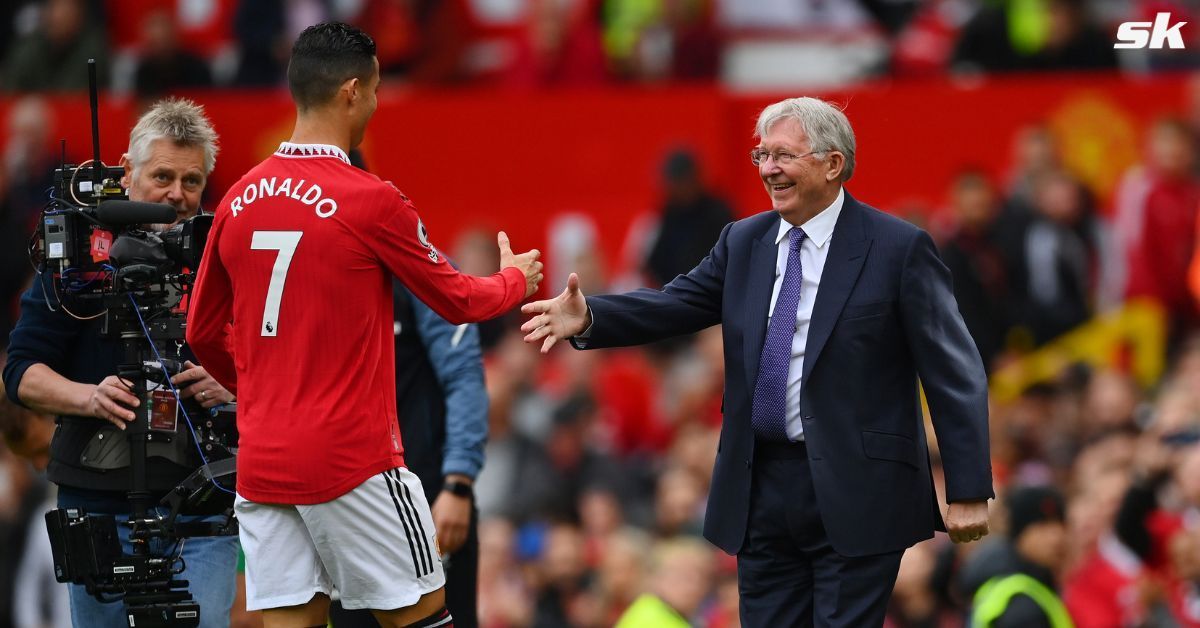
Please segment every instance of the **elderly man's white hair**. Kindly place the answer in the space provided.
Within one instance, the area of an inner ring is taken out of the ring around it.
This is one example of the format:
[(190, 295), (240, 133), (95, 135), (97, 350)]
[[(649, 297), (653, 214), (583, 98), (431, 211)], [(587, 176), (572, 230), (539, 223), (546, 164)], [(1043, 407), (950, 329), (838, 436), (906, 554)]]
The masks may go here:
[(756, 125), (755, 136), (760, 138), (766, 135), (772, 126), (785, 119), (793, 119), (800, 123), (810, 143), (810, 150), (815, 153), (840, 152), (845, 156), (845, 165), (842, 172), (841, 181), (848, 181), (854, 172), (856, 143), (854, 133), (849, 121), (841, 109), (828, 102), (813, 97), (799, 97), (778, 102), (768, 106), (761, 112)]
[(212, 172), (218, 150), (217, 135), (201, 106), (187, 99), (169, 98), (157, 102), (140, 118), (130, 134), (128, 155), (135, 171), (149, 159), (151, 143), (159, 139), (166, 139), (180, 147), (202, 147), (204, 154), (204, 171), (206, 176)]

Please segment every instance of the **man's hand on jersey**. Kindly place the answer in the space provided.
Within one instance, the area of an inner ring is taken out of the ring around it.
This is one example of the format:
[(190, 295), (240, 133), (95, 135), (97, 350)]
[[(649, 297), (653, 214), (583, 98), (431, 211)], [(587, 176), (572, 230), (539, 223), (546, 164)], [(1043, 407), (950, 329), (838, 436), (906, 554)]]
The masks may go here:
[(206, 372), (204, 368), (186, 360), (184, 370), (172, 378), (172, 382), (179, 390), (179, 394), (182, 399), (194, 398), (203, 408), (208, 409), (232, 401), (235, 397)]
[(87, 415), (107, 420), (122, 430), (126, 429), (126, 423), (135, 419), (135, 414), (130, 408), (137, 407), (140, 403), (137, 397), (133, 395), (130, 385), (118, 376), (113, 375), (107, 377), (93, 388), (87, 403)]
[[(471, 515), (471, 499), (443, 490), (436, 498), (431, 508), (439, 549), (442, 554), (449, 554), (458, 550), (465, 543), (468, 533)], [(462, 480), (470, 480), (465, 476), (453, 476)]]
[(538, 285), (543, 278), (542, 270), (544, 265), (538, 260), (540, 252), (536, 249), (517, 255), (512, 252), (508, 236), (501, 230), (496, 237), (500, 251), (500, 270), (510, 267), (517, 267), (524, 273), (526, 280), (526, 287), (525, 298), (529, 297), (536, 292)]
[(557, 297), (525, 304), (521, 309), (522, 313), (535, 315), (521, 326), (521, 331), (528, 333), (524, 338), (525, 342), (532, 343), (542, 340), (541, 352), (546, 354), (557, 341), (578, 335), (590, 327), (591, 319), (586, 300), (579, 287), (579, 280), (577, 274), (571, 273), (565, 290)]

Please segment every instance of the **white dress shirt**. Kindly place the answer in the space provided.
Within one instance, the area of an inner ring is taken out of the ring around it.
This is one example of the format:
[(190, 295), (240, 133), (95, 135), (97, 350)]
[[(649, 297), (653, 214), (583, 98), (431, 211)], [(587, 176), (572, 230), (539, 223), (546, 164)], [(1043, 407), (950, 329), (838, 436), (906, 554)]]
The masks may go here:
[[(844, 203), (844, 190), (840, 189), (832, 204), (800, 226), (806, 234), (799, 252), (801, 256), (802, 286), (796, 315), (796, 325), (792, 343), (792, 350), (786, 389), (786, 432), (790, 440), (799, 441), (804, 440), (800, 409), (801, 380), (805, 355), (807, 336), (814, 306), (829, 249), (829, 243)], [(771, 298), (770, 310), (773, 315), (787, 265), (789, 250), (789, 240), (787, 234), (795, 225), (781, 219), (776, 237), (777, 253), (776, 273)]]

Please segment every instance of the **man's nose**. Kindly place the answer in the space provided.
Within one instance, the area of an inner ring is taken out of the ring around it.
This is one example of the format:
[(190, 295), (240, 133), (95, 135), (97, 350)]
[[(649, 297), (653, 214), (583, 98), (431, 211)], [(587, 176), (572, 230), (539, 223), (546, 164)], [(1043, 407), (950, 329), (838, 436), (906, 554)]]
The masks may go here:
[(184, 197), (181, 180), (176, 180), (170, 184), (167, 189), (167, 198), (173, 202), (182, 201)]

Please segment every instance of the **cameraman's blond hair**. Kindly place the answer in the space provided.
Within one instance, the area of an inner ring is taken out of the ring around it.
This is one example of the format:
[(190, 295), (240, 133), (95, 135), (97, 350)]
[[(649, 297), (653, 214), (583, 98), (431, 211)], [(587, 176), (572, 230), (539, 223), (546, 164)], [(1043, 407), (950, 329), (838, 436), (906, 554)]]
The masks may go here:
[(217, 135), (202, 107), (188, 99), (168, 98), (157, 102), (140, 118), (131, 132), (128, 150), (129, 159), (135, 171), (149, 159), (151, 146), (156, 139), (167, 139), (178, 147), (202, 147), (204, 154), (204, 171), (206, 176), (212, 172), (218, 150)]

